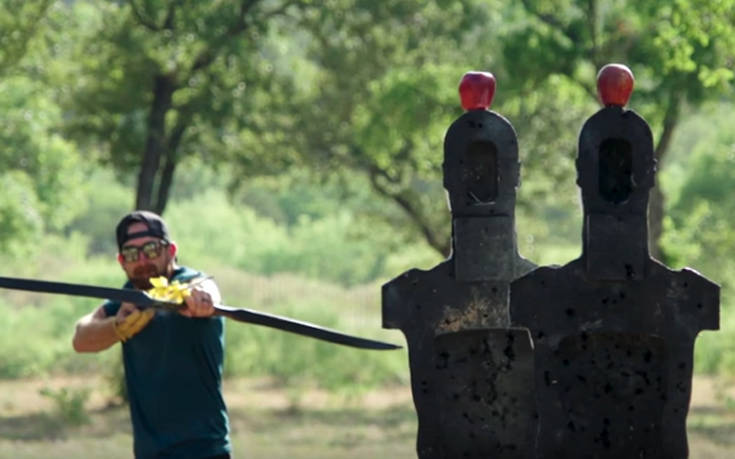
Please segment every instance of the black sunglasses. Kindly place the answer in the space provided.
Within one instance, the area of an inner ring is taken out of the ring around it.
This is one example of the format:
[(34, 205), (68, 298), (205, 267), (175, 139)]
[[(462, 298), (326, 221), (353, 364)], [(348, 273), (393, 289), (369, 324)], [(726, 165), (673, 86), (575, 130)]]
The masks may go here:
[(138, 261), (141, 252), (144, 254), (146, 258), (151, 260), (160, 256), (163, 248), (169, 245), (166, 241), (149, 241), (140, 246), (125, 246), (121, 248), (120, 253), (126, 262), (133, 262)]

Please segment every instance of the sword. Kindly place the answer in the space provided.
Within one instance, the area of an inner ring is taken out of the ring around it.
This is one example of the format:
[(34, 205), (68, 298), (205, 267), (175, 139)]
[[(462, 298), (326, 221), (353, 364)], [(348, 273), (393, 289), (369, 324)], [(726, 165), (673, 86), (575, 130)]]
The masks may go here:
[[(314, 338), (329, 342), (363, 349), (382, 350), (400, 349), (401, 346), (346, 334), (324, 327), (307, 322), (245, 308), (237, 308), (221, 305), (214, 305), (215, 314), (240, 322), (255, 324)], [(175, 310), (182, 307), (180, 303), (171, 302), (153, 298), (145, 291), (134, 289), (121, 289), (88, 285), (5, 277), (0, 277), (0, 288), (104, 299), (133, 303), (143, 308), (152, 308), (170, 310)]]

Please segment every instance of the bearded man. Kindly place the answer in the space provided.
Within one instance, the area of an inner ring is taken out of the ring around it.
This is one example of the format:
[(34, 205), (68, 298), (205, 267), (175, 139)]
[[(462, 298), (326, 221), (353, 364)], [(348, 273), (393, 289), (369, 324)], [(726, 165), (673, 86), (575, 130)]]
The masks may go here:
[[(214, 315), (214, 305), (221, 301), (216, 284), (210, 279), (196, 284), (180, 309), (176, 312), (141, 308), (133, 304), (108, 301), (78, 320), (73, 340), (74, 349), (78, 352), (99, 352), (121, 341), (126, 385), (129, 400), (136, 458), (192, 458), (225, 459), (230, 457), (229, 421), (221, 390), (224, 344), (224, 318)], [(169, 280), (184, 283), (205, 277), (201, 272), (177, 264), (177, 245), (170, 238), (166, 224), (160, 216), (148, 211), (135, 211), (123, 217), (117, 226), (118, 261), (128, 279), (124, 288), (151, 289), (151, 277), (163, 276)]]

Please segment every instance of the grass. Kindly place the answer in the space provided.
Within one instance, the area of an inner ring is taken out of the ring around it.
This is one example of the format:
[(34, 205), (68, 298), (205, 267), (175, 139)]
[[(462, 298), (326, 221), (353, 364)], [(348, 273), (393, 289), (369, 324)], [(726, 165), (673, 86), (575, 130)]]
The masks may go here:
[[(284, 388), (264, 379), (228, 379), (224, 388), (230, 414), (234, 457), (305, 458), (373, 458), (377, 457), (404, 458), (413, 457), (413, 443), (416, 429), (409, 392), (405, 386), (366, 392), (358, 397), (340, 395), (317, 389), (304, 392), (296, 399)], [(62, 377), (57, 379), (0, 381), (0, 458), (79, 457), (130, 458), (132, 443), (127, 406), (107, 405), (107, 395), (100, 379)], [(57, 392), (63, 387), (72, 392), (92, 388), (87, 411), (89, 422), (81, 425), (68, 422), (59, 414), (52, 400), (40, 394), (44, 388)]]
[[(335, 459), (339, 458), (370, 459), (379, 458), (406, 459), (415, 457), (416, 422), (410, 392), (406, 385), (370, 390), (357, 396), (340, 394), (312, 388), (295, 397), (287, 389), (270, 379), (251, 379), (233, 378), (225, 381), (224, 392), (230, 412), (234, 457), (310, 459), (314, 458)], [(99, 378), (59, 377), (47, 379), (0, 381), (0, 458), (76, 457), (83, 458), (130, 458), (132, 443), (127, 407), (108, 404), (109, 396)], [(696, 377), (688, 425), (691, 458), (723, 459), (730, 458), (735, 447), (735, 410), (727, 401), (728, 390), (709, 377)], [(66, 422), (56, 409), (52, 400), (39, 394), (44, 388), (56, 392), (65, 387), (71, 392), (90, 389), (87, 410), (90, 422), (80, 425)]]

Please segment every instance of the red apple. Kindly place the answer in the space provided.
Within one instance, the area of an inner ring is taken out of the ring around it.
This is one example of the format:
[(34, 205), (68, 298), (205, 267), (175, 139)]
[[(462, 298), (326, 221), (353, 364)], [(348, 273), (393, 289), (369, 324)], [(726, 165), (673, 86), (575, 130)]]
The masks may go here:
[(469, 71), (464, 74), (459, 85), (459, 91), (462, 107), (466, 110), (483, 110), (489, 108), (493, 99), (496, 87), (496, 80), (493, 74), (489, 72)]
[(606, 106), (623, 106), (627, 104), (633, 89), (634, 82), (634, 78), (633, 74), (629, 68), (623, 64), (611, 63), (602, 67), (598, 73), (597, 78), (597, 85), (599, 100)]

